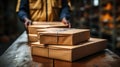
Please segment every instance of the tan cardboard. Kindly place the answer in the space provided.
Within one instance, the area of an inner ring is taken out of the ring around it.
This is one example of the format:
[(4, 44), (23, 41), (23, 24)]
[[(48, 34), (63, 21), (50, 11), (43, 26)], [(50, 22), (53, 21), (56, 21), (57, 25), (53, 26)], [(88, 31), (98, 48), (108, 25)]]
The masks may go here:
[(44, 46), (46, 45), (42, 44), (38, 43), (40, 42), (32, 42), (31, 45), (31, 51), (32, 55), (40, 56), (47, 57), (48, 57), (49, 52), (48, 54), (48, 48)]
[(38, 37), (37, 34), (28, 34), (28, 38), (29, 42), (37, 42), (38, 41)]
[(60, 59), (61, 60), (70, 61), (71, 62), (79, 59), (87, 56), (95, 53), (105, 49), (106, 47), (106, 43), (108, 42), (104, 39), (92, 38), (91, 37), (89, 41), (84, 43), (80, 43), (79, 45), (71, 46), (65, 46), (53, 45), (49, 45), (49, 58)]
[(50, 30), (43, 32), (42, 32), (38, 35), (40, 35), (40, 43), (43, 44), (53, 44), (57, 45), (55, 44), (60, 45), (76, 45), (80, 43), (80, 42), (87, 41), (90, 37), (90, 33), (88, 29), (80, 29), (66, 28), (52, 28), (54, 29), (50, 28)]
[(37, 33), (36, 29), (40, 29), (51, 28), (67, 28), (67, 26), (66, 25), (62, 23), (58, 23), (57, 25), (57, 23), (53, 24), (54, 23), (50, 24), (51, 23), (47, 24), (48, 23), (42, 24), (43, 23), (40, 24), (36, 25), (38, 24), (34, 25), (29, 25), (28, 28), (28, 32), (29, 34), (33, 34)]
[(61, 22), (39, 22), (35, 21), (31, 23), (34, 25), (60, 25), (58, 24), (63, 25), (65, 24)]

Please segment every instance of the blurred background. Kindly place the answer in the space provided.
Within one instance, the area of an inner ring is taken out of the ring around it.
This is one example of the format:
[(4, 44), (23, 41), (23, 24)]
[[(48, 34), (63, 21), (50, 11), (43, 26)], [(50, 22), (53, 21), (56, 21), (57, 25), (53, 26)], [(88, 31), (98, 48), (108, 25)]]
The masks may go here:
[(21, 35), (21, 32), (22, 34), (25, 30), (24, 24), (20, 21), (17, 15), (16, 9), (17, 1), (18, 0), (0, 0), (0, 55), (2, 55), (6, 49), (10, 46), (11, 46), (12, 43), (16, 40), (19, 35)]
[(86, 29), (90, 29), (91, 35), (91, 37), (95, 37), (107, 39), (108, 41), (108, 48), (114, 51), (116, 51), (116, 49), (119, 53), (120, 45), (120, 1), (118, 0), (71, 0), (71, 15), (72, 15), (71, 19), (72, 27), (77, 28)]

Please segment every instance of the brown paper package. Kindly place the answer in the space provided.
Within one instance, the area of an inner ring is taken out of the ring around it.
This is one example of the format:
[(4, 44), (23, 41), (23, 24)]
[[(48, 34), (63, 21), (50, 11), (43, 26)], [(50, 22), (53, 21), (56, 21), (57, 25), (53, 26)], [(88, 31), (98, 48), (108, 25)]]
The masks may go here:
[(56, 59), (67, 61), (71, 62), (87, 56), (103, 50), (106, 49), (106, 45), (107, 41), (105, 39), (91, 38), (89, 38), (91, 39), (87, 42), (80, 43), (79, 45), (70, 46), (66, 46), (54, 45), (48, 45), (46, 48), (45, 45), (40, 46), (40, 43), (39, 42), (35, 44), (36, 43), (33, 44), (31, 44), (35, 46), (35, 47), (32, 46), (32, 55), (34, 55), (46, 57)]
[(72, 46), (59, 46), (55, 45), (57, 46), (53, 45), (50, 45), (49, 48), (49, 58), (60, 59), (61, 60), (70, 61), (71, 62), (79, 59), (87, 56), (95, 53), (105, 49), (106, 47), (106, 42), (107, 44), (106, 40), (102, 39), (91, 38), (88, 42), (82, 43), (78, 45)]
[(55, 44), (60, 45), (75, 45), (79, 44), (79, 43), (84, 41), (88, 41), (90, 37), (90, 33), (88, 29), (80, 29), (66, 28), (54, 28), (50, 29), (51, 30), (44, 32), (42, 32), (38, 35), (40, 35), (40, 43), (43, 44), (54, 44), (57, 45)]

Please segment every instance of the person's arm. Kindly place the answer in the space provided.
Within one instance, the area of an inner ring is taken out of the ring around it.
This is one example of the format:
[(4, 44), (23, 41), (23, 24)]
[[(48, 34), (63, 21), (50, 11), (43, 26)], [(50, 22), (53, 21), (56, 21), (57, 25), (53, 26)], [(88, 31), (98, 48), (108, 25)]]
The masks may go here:
[(21, 0), (20, 4), (20, 8), (19, 9), (18, 15), (21, 20), (24, 20), (25, 17), (30, 18), (28, 17), (29, 11), (29, 4), (28, 0)]
[(70, 9), (68, 5), (68, 1), (66, 0), (62, 0), (62, 7), (60, 17), (60, 19), (63, 19), (65, 17), (67, 19), (71, 18), (70, 17)]
[(25, 26), (29, 25), (30, 23), (31, 25), (31, 20), (29, 18), (29, 1), (27, 0), (21, 0), (20, 5), (19, 12), (18, 13), (18, 17), (23, 21), (24, 21)]
[(70, 27), (71, 26), (69, 21), (68, 21), (70, 18), (70, 8), (69, 8), (67, 0), (62, 0), (62, 7), (61, 11), (60, 18), (62, 22)]

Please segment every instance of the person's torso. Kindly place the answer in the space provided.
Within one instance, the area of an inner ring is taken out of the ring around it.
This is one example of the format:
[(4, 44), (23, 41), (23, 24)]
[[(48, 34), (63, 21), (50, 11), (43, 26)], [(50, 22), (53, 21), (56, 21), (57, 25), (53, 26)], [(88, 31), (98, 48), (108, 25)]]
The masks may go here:
[(29, 5), (31, 20), (34, 21), (58, 21), (59, 20), (60, 10), (62, 6), (61, 1), (63, 0), (29, 0)]

